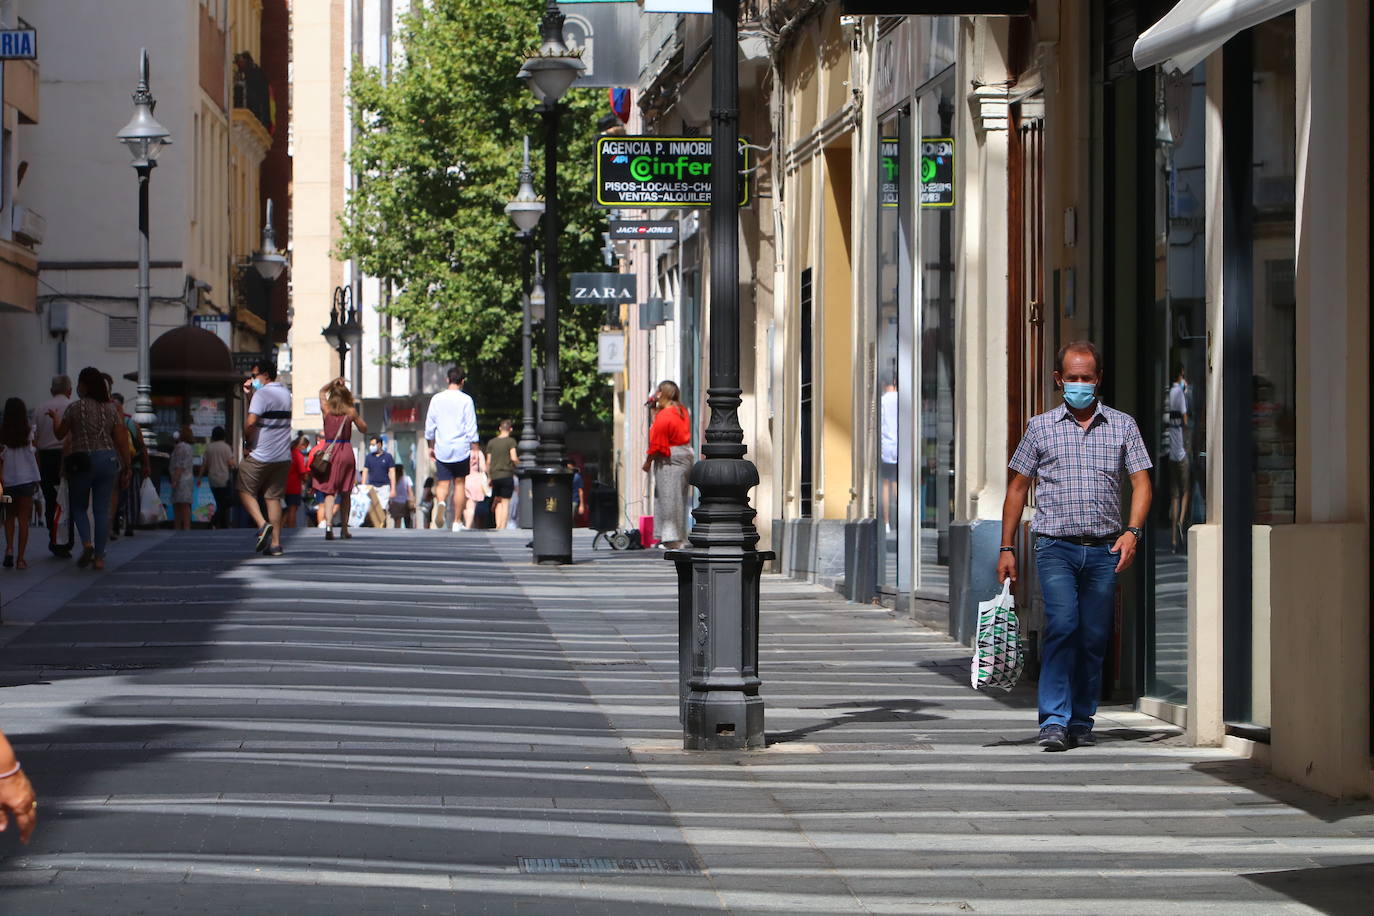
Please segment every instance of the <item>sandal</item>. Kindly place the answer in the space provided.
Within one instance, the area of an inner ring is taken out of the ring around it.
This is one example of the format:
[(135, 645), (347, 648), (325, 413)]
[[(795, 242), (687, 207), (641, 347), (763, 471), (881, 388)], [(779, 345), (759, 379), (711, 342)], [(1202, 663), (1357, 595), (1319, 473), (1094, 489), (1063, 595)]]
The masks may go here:
[(5, 554), (3, 562), (3, 568), (14, 568), (14, 557), (10, 554)]
[(92, 564), (92, 569), (96, 571), (103, 571), (105, 568), (105, 562), (103, 557), (98, 557), (93, 559)]
[(344, 528), (341, 528), (341, 537), (345, 539), (352, 539), (352, 535), (345, 526)]
[(28, 568), (28, 564), (26, 559), (21, 558), (16, 561), (15, 568), (20, 570), (24, 570)]

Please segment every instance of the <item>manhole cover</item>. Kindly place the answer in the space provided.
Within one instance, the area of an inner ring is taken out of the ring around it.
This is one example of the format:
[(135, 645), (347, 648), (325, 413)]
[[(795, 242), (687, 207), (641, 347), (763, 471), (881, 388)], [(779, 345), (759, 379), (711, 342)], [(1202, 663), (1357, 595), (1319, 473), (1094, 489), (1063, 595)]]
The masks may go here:
[(614, 858), (606, 857), (584, 858), (547, 858), (519, 857), (520, 872), (530, 874), (640, 874), (663, 875), (697, 875), (701, 873), (697, 864), (684, 860), (641, 858)]

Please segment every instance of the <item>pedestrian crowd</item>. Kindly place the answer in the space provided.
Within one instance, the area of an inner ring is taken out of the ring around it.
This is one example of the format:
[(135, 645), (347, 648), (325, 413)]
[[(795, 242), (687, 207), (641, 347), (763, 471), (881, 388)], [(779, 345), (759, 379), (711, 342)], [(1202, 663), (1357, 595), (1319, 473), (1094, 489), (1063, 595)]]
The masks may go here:
[[(38, 505), (53, 557), (77, 557), (79, 567), (103, 570), (109, 542), (142, 526), (170, 521), (172, 530), (189, 530), (197, 520), (215, 529), (252, 526), (254, 550), (269, 556), (282, 555), (281, 533), (284, 528), (319, 527), (327, 540), (352, 538), (356, 526), (441, 529), (457, 532), (516, 524), (518, 457), (513, 420), (503, 418), (483, 445), (473, 398), (466, 392), (466, 373), (457, 366), (447, 371), (447, 386), (431, 398), (424, 421), (424, 437), (433, 474), (419, 483), (362, 416), (361, 405), (344, 378), (335, 378), (319, 389), (321, 428), (311, 431), (292, 430), (292, 394), (270, 361), (259, 361), (244, 381), (243, 450), (237, 451), (226, 425), (215, 425), (204, 439), (204, 427), (181, 422), (190, 417), (158, 417), (163, 452), (146, 440), (109, 375), (92, 366), (81, 371), (74, 386), (66, 375), (53, 377), (49, 399), (32, 407), (19, 398), (7, 399), (0, 420), (0, 507), (5, 522), (5, 568), (28, 569), (30, 532)], [(369, 439), (360, 461), (353, 446), (354, 432)]]

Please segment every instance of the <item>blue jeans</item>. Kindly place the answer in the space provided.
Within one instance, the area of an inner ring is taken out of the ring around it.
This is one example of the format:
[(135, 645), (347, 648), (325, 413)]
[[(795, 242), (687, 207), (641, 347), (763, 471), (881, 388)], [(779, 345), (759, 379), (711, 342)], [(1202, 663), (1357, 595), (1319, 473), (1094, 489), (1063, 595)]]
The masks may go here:
[(1036, 566), (1045, 605), (1045, 626), (1042, 640), (1038, 700), (1040, 726), (1057, 725), (1073, 728), (1091, 729), (1101, 691), (1103, 661), (1113, 626), (1117, 555), (1110, 552), (1110, 546), (1085, 546), (1040, 536), (1035, 541)]
[[(109, 531), (109, 517), (112, 491), (117, 484), (120, 468), (118, 459), (114, 450), (98, 450), (90, 453), (90, 468), (69, 478), (69, 499), (71, 512), (82, 544), (94, 544), (94, 557), (104, 558)], [(95, 530), (92, 538), (91, 521), (87, 515), (89, 509), (93, 515)]]

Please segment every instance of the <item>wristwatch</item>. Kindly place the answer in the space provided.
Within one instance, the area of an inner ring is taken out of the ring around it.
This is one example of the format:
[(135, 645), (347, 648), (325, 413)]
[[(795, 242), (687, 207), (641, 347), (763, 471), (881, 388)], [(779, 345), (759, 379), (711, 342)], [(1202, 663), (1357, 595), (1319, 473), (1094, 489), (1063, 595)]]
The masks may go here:
[(1143, 542), (1143, 531), (1141, 528), (1128, 526), (1124, 530), (1131, 533), (1135, 536), (1137, 543)]

